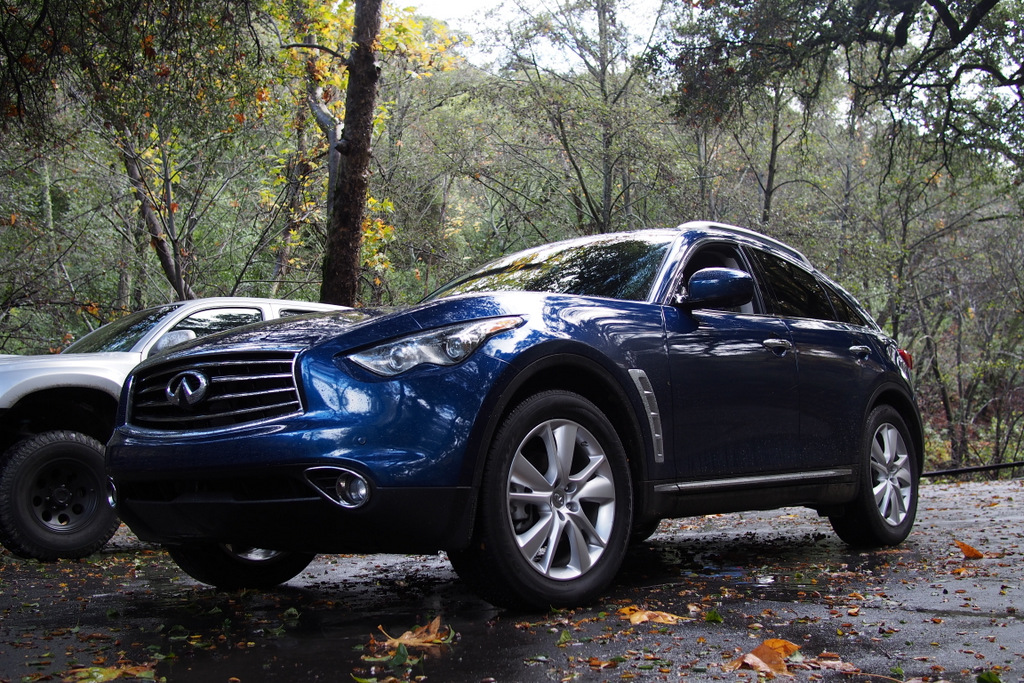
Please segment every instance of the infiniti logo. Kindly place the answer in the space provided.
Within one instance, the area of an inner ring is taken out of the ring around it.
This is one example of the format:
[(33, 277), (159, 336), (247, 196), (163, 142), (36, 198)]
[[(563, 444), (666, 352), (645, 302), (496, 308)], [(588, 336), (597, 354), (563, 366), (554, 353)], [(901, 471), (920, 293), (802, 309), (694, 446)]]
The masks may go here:
[(183, 408), (188, 408), (196, 405), (206, 398), (210, 381), (206, 375), (198, 371), (188, 370), (177, 374), (171, 378), (165, 389), (165, 393), (169, 402)]

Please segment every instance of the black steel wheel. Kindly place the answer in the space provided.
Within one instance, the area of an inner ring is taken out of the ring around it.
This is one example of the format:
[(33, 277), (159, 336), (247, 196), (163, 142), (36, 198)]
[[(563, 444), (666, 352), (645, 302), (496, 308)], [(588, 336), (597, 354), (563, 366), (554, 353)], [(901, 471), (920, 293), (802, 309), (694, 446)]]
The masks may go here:
[(49, 560), (84, 557), (97, 551), (114, 535), (120, 522), (108, 502), (106, 478), (104, 471), (104, 446), (94, 439), (74, 431), (59, 430), (38, 434), (16, 443), (4, 454), (0, 469), (0, 541), (12, 552), (22, 557)]

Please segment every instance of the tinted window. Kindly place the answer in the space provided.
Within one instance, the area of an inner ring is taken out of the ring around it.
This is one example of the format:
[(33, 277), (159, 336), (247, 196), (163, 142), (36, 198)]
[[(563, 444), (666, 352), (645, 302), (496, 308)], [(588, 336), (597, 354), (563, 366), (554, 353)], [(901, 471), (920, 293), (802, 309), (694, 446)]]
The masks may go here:
[(64, 350), (64, 353), (129, 352), (135, 345), (156, 323), (178, 307), (177, 305), (168, 305), (136, 312), (93, 331)]
[(534, 291), (604, 297), (628, 300), (647, 300), (672, 237), (616, 237), (556, 244), (498, 260), (443, 287), (427, 298), (436, 298), (471, 292), (492, 291)]
[(249, 323), (262, 321), (262, 312), (258, 309), (249, 309), (227, 308), (201, 311), (189, 316), (175, 325), (173, 330), (191, 330), (199, 337), (237, 327)]
[(843, 294), (838, 291), (828, 282), (823, 282), (822, 284), (832, 304), (835, 311), (836, 317), (840, 322), (867, 327), (868, 323), (860, 312), (847, 299)]
[[(732, 245), (722, 244), (712, 244), (706, 246), (702, 246), (692, 255), (688, 257), (683, 273), (682, 287), (687, 287), (690, 277), (699, 270), (706, 268), (728, 268), (747, 272), (748, 268), (744, 265), (743, 260)], [(713, 307), (712, 310), (718, 310), (742, 313), (754, 313), (754, 307), (753, 300), (740, 307), (725, 308), (721, 307)]]
[(813, 275), (802, 268), (784, 259), (760, 250), (751, 249), (755, 261), (759, 264), (763, 279), (767, 281), (773, 300), (768, 303), (772, 313), (781, 316), (835, 320), (835, 313), (825, 291)]

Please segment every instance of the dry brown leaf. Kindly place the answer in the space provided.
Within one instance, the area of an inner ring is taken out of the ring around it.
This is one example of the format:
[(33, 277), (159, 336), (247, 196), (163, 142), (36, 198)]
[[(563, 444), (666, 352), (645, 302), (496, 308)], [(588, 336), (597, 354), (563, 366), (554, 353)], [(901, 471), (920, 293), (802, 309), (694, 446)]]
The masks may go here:
[(426, 648), (451, 642), (452, 632), (450, 627), (446, 627), (442, 634), (441, 629), (440, 616), (436, 616), (429, 624), (405, 632), (397, 638), (391, 637), (379, 624), (378, 628), (387, 638), (387, 647), (393, 648), (403, 644), (408, 648)]
[(855, 673), (859, 672), (859, 668), (850, 663), (839, 660), (815, 660), (815, 663), (822, 669), (836, 671), (843, 673)]
[(749, 653), (721, 667), (727, 671), (733, 671), (742, 667), (748, 668), (769, 679), (773, 678), (777, 675), (781, 675), (791, 677), (792, 675), (786, 669), (783, 663), (783, 671), (776, 671), (774, 665), (766, 662), (752, 653)]
[(648, 622), (663, 624), (676, 624), (685, 619), (687, 619), (667, 612), (643, 610), (630, 616), (630, 621), (633, 625)]
[(967, 544), (954, 539), (954, 542), (961, 551), (966, 559), (984, 559), (984, 554)]
[(613, 668), (617, 667), (617, 662), (613, 661), (608, 661), (602, 660), (597, 657), (591, 657), (588, 661), (589, 666), (594, 669), (600, 669)]
[(732, 671), (745, 667), (764, 675), (769, 679), (778, 676), (793, 677), (786, 665), (785, 660), (799, 650), (799, 646), (782, 639), (769, 639), (760, 644), (752, 651), (724, 665), (723, 670)]
[(781, 657), (785, 659), (791, 656), (800, 650), (800, 646), (783, 639), (767, 639), (762, 645), (776, 651)]
[(627, 619), (634, 625), (647, 622), (665, 624), (676, 624), (689, 618), (680, 616), (665, 612), (648, 610), (642, 609), (634, 605), (630, 605), (619, 609), (618, 612), (622, 618)]

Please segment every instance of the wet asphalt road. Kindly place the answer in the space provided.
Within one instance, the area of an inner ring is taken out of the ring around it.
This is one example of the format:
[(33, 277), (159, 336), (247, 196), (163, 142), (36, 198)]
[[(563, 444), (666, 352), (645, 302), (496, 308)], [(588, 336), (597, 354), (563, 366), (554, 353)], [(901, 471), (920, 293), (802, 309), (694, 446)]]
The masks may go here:
[[(218, 592), (181, 574), (162, 550), (141, 544), (123, 528), (104, 552), (80, 562), (37, 563), (0, 554), (0, 681), (147, 679), (200, 682), (404, 680), (485, 681), (758, 680), (753, 669), (730, 670), (729, 665), (768, 639), (785, 639), (800, 648), (786, 666), (795, 681), (974, 680), (983, 673), (1005, 683), (1024, 681), (1024, 482), (923, 485), (917, 528), (901, 548), (854, 553), (833, 535), (827, 522), (802, 509), (705, 517), (665, 522), (650, 541), (632, 551), (616, 584), (595, 606), (562, 612), (515, 614), (496, 609), (466, 591), (442, 556), (322, 556), (293, 582), (271, 592)], [(411, 649), (406, 662), (374, 649), (382, 640), (429, 623), (436, 615), (455, 635), (452, 642), (426, 651)], [(625, 615), (636, 608), (680, 616), (678, 623), (631, 623)], [(968, 560), (956, 540), (975, 548), (983, 557)]]

